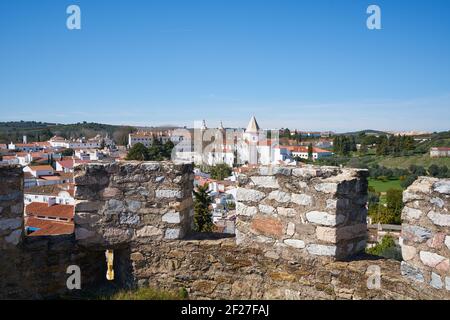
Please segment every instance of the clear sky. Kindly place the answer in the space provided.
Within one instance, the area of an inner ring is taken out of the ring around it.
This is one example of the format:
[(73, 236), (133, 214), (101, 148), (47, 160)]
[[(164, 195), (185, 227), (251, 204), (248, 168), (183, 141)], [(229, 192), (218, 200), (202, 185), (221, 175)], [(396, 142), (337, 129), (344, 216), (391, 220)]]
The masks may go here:
[[(154, 125), (172, 124), (192, 126), (195, 120), (205, 119), (210, 127), (215, 127), (221, 119), (225, 126), (245, 127), (253, 113), (263, 128), (287, 127), (308, 130), (333, 130), (338, 132), (361, 129), (438, 131), (450, 129), (450, 0), (310, 0), (178, 0), (1, 0), (0, 5), (0, 121), (31, 120), (67, 123), (90, 121), (115, 124)], [(366, 10), (369, 4), (379, 4), (382, 14), (382, 30), (368, 30), (366, 26)], [(82, 30), (66, 29), (66, 7), (75, 3), (81, 7)]]

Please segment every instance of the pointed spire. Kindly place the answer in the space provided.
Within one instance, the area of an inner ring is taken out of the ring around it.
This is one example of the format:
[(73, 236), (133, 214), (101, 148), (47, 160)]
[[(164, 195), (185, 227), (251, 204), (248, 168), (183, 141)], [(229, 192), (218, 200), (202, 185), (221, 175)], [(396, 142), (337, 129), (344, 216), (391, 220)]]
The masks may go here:
[(256, 116), (252, 116), (245, 132), (250, 133), (258, 133), (259, 129), (260, 129), (255, 117)]
[(219, 130), (225, 130), (223, 126), (223, 124), (221, 120), (220, 123)]

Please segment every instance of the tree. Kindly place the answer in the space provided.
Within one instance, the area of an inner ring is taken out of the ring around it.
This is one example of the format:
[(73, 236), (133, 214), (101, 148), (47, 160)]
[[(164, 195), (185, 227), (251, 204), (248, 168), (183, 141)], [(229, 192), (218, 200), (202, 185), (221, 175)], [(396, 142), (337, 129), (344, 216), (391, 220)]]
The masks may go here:
[(69, 157), (74, 155), (74, 150), (70, 148), (66, 148), (68, 149), (64, 149), (61, 153), (62, 156)]
[(196, 231), (201, 232), (212, 232), (214, 225), (212, 221), (212, 215), (210, 211), (210, 206), (213, 201), (211, 196), (209, 195), (210, 191), (208, 189), (209, 185), (205, 183), (205, 185), (197, 187), (197, 191), (193, 190), (194, 198), (194, 217), (195, 227)]
[(146, 161), (150, 158), (148, 150), (142, 143), (136, 143), (129, 151), (126, 157), (126, 160), (131, 160)]
[(227, 164), (223, 163), (224, 164), (218, 164), (212, 167), (211, 168), (210, 170), (211, 178), (218, 180), (223, 180), (228, 177), (232, 174), (232, 170)]
[(403, 191), (398, 189), (389, 189), (387, 192), (386, 196), (387, 202), (387, 207), (392, 213), (393, 217), (394, 217), (392, 222), (391, 223), (397, 224), (401, 224), (401, 213), (404, 206), (402, 198)]
[(172, 151), (174, 147), (174, 143), (173, 142), (169, 140), (163, 146), (162, 154), (163, 158), (167, 159), (171, 159)]
[(104, 139), (101, 140), (100, 149), (103, 150), (106, 146), (106, 144)]
[(418, 177), (417, 175), (412, 174), (407, 176), (406, 177), (403, 181), (400, 182), (402, 188), (405, 189), (411, 185)]
[(308, 148), (308, 160), (313, 160), (313, 148), (312, 143), (309, 143)]
[(402, 257), (400, 252), (397, 247), (395, 241), (393, 237), (389, 235), (387, 235), (382, 238), (381, 243), (379, 243), (373, 247), (365, 250), (369, 254), (380, 256), (387, 258), (395, 259), (401, 261)]

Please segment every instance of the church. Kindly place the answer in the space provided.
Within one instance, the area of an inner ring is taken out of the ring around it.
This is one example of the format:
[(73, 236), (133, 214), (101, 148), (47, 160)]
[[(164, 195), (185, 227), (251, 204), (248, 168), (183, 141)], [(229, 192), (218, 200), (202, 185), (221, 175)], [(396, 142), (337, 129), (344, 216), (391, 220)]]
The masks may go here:
[(194, 129), (193, 152), (189, 152), (177, 153), (177, 158), (185, 160), (189, 159), (198, 165), (202, 164), (206, 164), (211, 166), (224, 163), (230, 166), (234, 166), (247, 164), (254, 165), (260, 164), (267, 165), (274, 163), (280, 160), (280, 152), (278, 144), (278, 131), (272, 132), (272, 139), (267, 139), (267, 132), (261, 129), (255, 117), (256, 116), (252, 116), (245, 130), (230, 128), (226, 130), (221, 122), (218, 128), (209, 129), (204, 120), (199, 128)]

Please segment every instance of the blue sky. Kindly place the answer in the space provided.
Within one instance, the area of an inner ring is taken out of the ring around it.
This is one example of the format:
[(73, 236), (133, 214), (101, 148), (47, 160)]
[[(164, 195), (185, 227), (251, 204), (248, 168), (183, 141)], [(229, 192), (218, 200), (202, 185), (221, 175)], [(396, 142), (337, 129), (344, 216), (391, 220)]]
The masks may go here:
[[(89, 121), (116, 124), (148, 125), (169, 124), (192, 126), (194, 121), (204, 119), (213, 128), (222, 119), (225, 126), (245, 126), (253, 113), (263, 128), (287, 127), (308, 130), (334, 130), (338, 132), (370, 128), (384, 130), (450, 130), (450, 0), (317, 0), (313, 1), (287, 0), (113, 0), (28, 0), (0, 1), (0, 121), (33, 120), (66, 123)], [(366, 10), (369, 4), (378, 4), (382, 11), (382, 30), (371, 31), (366, 28)], [(66, 7), (71, 4), (79, 4), (82, 14), (82, 29), (71, 31), (66, 28)]]

